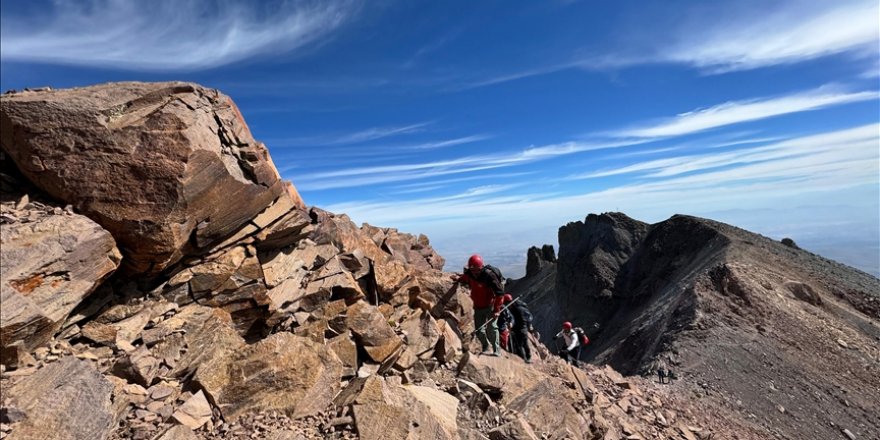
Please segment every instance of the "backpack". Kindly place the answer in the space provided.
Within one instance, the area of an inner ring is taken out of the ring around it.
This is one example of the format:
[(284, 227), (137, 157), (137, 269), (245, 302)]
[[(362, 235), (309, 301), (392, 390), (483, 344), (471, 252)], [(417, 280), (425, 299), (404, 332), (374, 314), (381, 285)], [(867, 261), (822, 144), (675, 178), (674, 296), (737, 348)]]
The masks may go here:
[(490, 287), (496, 295), (500, 296), (504, 294), (504, 278), (501, 272), (498, 268), (488, 264), (484, 265), (484, 273), (486, 274), (486, 278), (490, 283)]
[(574, 329), (577, 334), (582, 345), (586, 345), (589, 344), (589, 339), (585, 333), (582, 329), (578, 327), (578, 328)]

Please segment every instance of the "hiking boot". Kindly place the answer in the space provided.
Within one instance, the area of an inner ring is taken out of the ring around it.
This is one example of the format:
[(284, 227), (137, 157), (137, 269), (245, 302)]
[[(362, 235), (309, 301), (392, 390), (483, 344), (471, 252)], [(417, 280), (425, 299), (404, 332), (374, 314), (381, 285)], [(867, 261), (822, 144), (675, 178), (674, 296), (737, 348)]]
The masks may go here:
[(499, 352), (495, 351), (497, 352), (489, 352), (487, 356), (498, 357), (500, 356)]
[(488, 349), (481, 351), (480, 355), (487, 356), (496, 356), (498, 355)]
[(527, 359), (523, 361), (527, 364), (531, 364), (532, 363), (531, 359)]

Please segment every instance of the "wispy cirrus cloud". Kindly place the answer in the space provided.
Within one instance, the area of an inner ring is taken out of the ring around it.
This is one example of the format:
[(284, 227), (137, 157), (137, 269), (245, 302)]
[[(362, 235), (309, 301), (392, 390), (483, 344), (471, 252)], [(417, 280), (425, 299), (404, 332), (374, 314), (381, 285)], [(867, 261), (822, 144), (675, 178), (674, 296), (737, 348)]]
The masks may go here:
[[(621, 167), (570, 176), (571, 179), (586, 179), (625, 174), (641, 173), (648, 178), (660, 178), (735, 166), (740, 166), (739, 174), (742, 170), (755, 171), (755, 169), (743, 167), (749, 164), (760, 164), (754, 175), (768, 177), (767, 172), (763, 164), (785, 162), (786, 167), (780, 171), (799, 168), (791, 166), (804, 158), (818, 165), (828, 165), (845, 160), (849, 161), (869, 158), (874, 153), (869, 150), (877, 148), (879, 127), (876, 123), (846, 130), (798, 138), (761, 146), (744, 148), (727, 152), (714, 152), (706, 154), (684, 155), (641, 162)], [(704, 177), (688, 179), (694, 183), (705, 183), (709, 181)], [(713, 179), (718, 177), (709, 173), (708, 178)], [(773, 177), (782, 178), (787, 176), (778, 175)]]
[[(647, 161), (646, 165), (629, 171), (643, 171), (652, 173), (645, 180), (611, 188), (579, 194), (555, 194), (546, 192), (522, 193), (514, 196), (489, 193), (453, 198), (426, 197), (403, 201), (369, 200), (331, 205), (327, 207), (330, 211), (346, 212), (353, 218), (369, 218), (375, 223), (400, 224), (442, 216), (455, 212), (471, 224), (487, 221), (511, 220), (532, 225), (548, 223), (557, 227), (567, 219), (583, 217), (584, 213), (621, 208), (630, 211), (665, 209), (673, 205), (677, 211), (723, 209), (741, 201), (744, 207), (756, 201), (754, 195), (760, 193), (762, 200), (799, 195), (809, 192), (831, 192), (859, 186), (866, 187), (877, 184), (880, 179), (880, 124), (871, 124), (858, 127), (792, 139), (769, 146), (740, 152), (738, 156), (725, 153), (707, 155), (693, 167), (693, 157), (681, 157), (666, 161)], [(552, 213), (557, 218), (548, 220), (547, 213)], [(804, 187), (808, 181), (810, 190)]]
[[(833, 55), (846, 54), (866, 61), (865, 71), (859, 76), (875, 78), (877, 73), (880, 5), (874, 0), (847, 0), (833, 1), (787, 0), (771, 4), (758, 0), (731, 3), (720, 10), (717, 5), (704, 5), (675, 12), (679, 16), (693, 19), (676, 19), (673, 26), (658, 25), (656, 16), (645, 17), (652, 26), (640, 25), (636, 37), (629, 34), (616, 45), (603, 45), (613, 51), (588, 53), (581, 49), (541, 65), (487, 76), (481, 79), (465, 82), (458, 89), (468, 89), (494, 85), (574, 69), (593, 71), (661, 63), (681, 64), (693, 67), (707, 74), (716, 74), (796, 63)], [(754, 14), (759, 7), (762, 13)]]
[(653, 138), (677, 136), (695, 133), (719, 127), (794, 113), (815, 110), (837, 105), (878, 99), (880, 95), (877, 91), (847, 92), (831, 90), (830, 86), (778, 97), (729, 102), (707, 108), (680, 114), (673, 118), (647, 125), (637, 126), (612, 132), (613, 137)]
[[(825, 87), (813, 90), (777, 97), (725, 103), (708, 108), (685, 113), (671, 119), (652, 124), (623, 129), (602, 134), (608, 139), (588, 141), (569, 141), (492, 154), (467, 156), (422, 162), (386, 164), (338, 169), (308, 173), (292, 176), (300, 189), (309, 190), (321, 190), (408, 181), (522, 165), (577, 153), (633, 146), (653, 142), (662, 139), (702, 132), (709, 129), (793, 113), (808, 111), (878, 98), (879, 94), (875, 91), (853, 92), (834, 92)], [(722, 142), (727, 145), (755, 142), (741, 140)]]
[(0, 33), (3, 43), (2, 60), (38, 62), (156, 71), (182, 71), (212, 68), (264, 54), (294, 51), (320, 40), (354, 16), (358, 8), (357, 4), (349, 0), (331, 0), (323, 2), (288, 0), (266, 4), (264, 8), (254, 8), (252, 2), (227, 0), (191, 1), (158, 0), (146, 2), (131, 0), (91, 0), (82, 2), (55, 1), (39, 18), (18, 16), (6, 11), (0, 20)]
[(280, 146), (328, 146), (358, 144), (398, 136), (416, 133), (423, 131), (429, 125), (433, 124), (433, 121), (426, 121), (417, 123), (399, 126), (392, 126), (372, 127), (353, 132), (330, 135), (310, 136), (306, 137), (286, 138), (267, 139), (265, 143)]
[[(762, 2), (744, 2), (741, 13), (731, 18), (728, 14), (716, 14), (715, 19), (703, 20), (697, 25), (684, 27), (676, 32), (678, 41), (659, 48), (656, 60), (688, 64), (713, 73), (752, 69), (767, 66), (793, 63), (836, 54), (847, 53), (864, 56), (877, 56), (877, 45), (880, 29), (877, 18), (880, 14), (880, 4), (874, 0), (857, 0), (824, 2), (794, 0), (768, 6)], [(754, 7), (764, 7), (762, 14), (754, 14)]]

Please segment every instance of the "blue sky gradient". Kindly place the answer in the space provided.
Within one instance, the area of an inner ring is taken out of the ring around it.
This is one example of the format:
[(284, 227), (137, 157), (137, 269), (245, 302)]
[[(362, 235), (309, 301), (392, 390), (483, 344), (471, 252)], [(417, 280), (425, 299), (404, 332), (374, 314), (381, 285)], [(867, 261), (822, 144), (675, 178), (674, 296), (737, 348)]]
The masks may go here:
[(122, 80), (187, 80), (217, 88), (236, 99), (256, 138), (266, 143), (281, 174), (294, 182), (308, 204), (348, 215), (355, 221), (429, 235), (435, 248), (448, 259), (447, 270), (457, 270), (474, 251), (512, 276), (522, 276), (527, 247), (555, 242), (558, 227), (593, 212), (618, 211), (651, 223), (682, 213), (718, 219), (774, 238), (791, 237), (802, 247), (880, 275), (880, 8), (877, 1), (719, 1), (613, 2), (581, 1), (516, 2), (292, 1), (158, 1), (89, 0), (74, 2), (0, 2), (0, 88), (67, 87)]

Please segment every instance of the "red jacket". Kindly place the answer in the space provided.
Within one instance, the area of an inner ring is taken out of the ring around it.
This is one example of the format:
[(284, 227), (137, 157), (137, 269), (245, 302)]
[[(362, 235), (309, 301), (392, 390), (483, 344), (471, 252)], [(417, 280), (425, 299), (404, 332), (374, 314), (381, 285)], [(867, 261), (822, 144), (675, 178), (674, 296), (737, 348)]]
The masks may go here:
[[(458, 281), (462, 283), (467, 283), (470, 288), (470, 295), (473, 302), (474, 309), (482, 309), (492, 307), (495, 312), (501, 311), (503, 300), (503, 295), (496, 295), (490, 286), (488, 280), (478, 280), (471, 276), (466, 272), (459, 277)], [(481, 275), (476, 278), (482, 278)]]

